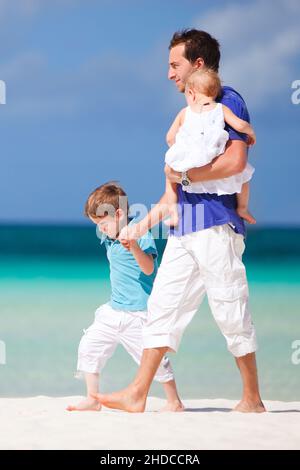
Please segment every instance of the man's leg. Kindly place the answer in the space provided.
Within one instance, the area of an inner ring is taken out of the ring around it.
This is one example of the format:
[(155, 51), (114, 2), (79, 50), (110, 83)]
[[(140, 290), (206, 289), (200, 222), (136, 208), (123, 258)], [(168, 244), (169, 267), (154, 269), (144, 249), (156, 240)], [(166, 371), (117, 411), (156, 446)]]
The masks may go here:
[(234, 411), (247, 412), (262, 412), (266, 411), (261, 399), (259, 391), (258, 378), (257, 373), (256, 360), (255, 353), (251, 353), (244, 356), (236, 358), (236, 362), (241, 374), (242, 379), (243, 383), (243, 392), (242, 399), (234, 409)]
[(167, 351), (177, 351), (183, 332), (186, 327), (196, 312), (203, 298), (205, 291), (197, 265), (194, 259), (182, 246), (180, 239), (171, 236), (168, 241), (154, 284), (152, 292), (148, 302), (148, 319), (143, 332), (144, 348), (140, 366), (133, 382), (125, 389), (119, 392), (98, 396), (99, 401), (105, 406), (120, 409), (131, 412), (143, 412), (145, 409), (148, 392), (161, 360)]
[(215, 320), (226, 340), (229, 351), (234, 355), (242, 377), (243, 385), (243, 398), (236, 408), (237, 411), (260, 412), (265, 411), (259, 393), (255, 354), (257, 347), (255, 330), (251, 318), (248, 299), (249, 295), (245, 267), (242, 261), (242, 255), (245, 247), (242, 236), (237, 234), (227, 225), (213, 227), (197, 233), (191, 242), (189, 247), (194, 252), (199, 264), (199, 269), (205, 272), (205, 282), (210, 307)]
[(147, 396), (154, 377), (164, 355), (168, 351), (168, 346), (163, 348), (158, 348), (144, 349), (141, 361), (141, 363), (134, 381), (126, 388), (118, 392), (107, 394), (102, 394), (92, 395), (103, 405), (110, 408), (123, 410), (129, 412), (144, 412), (145, 409)]

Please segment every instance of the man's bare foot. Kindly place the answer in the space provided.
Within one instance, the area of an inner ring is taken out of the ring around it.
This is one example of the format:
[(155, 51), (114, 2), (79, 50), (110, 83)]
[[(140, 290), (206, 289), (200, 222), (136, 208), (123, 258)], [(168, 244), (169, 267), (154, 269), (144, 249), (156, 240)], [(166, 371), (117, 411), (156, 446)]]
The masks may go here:
[(262, 401), (253, 401), (241, 400), (235, 407), (232, 411), (235, 411), (245, 413), (261, 413), (266, 412), (266, 410)]
[(167, 402), (167, 403), (163, 408), (158, 411), (160, 412), (181, 412), (185, 410), (185, 408), (182, 402), (180, 401), (175, 401), (173, 402)]
[(109, 394), (92, 394), (93, 398), (106, 407), (114, 409), (117, 409), (133, 413), (144, 412), (146, 405), (146, 400), (147, 396), (142, 395), (135, 386), (132, 385), (120, 391)]
[(237, 212), (240, 217), (244, 219), (250, 224), (256, 224), (256, 219), (252, 216), (248, 210), (241, 208), (237, 208)]
[(68, 411), (100, 411), (102, 407), (100, 402), (93, 398), (88, 397), (79, 403), (80, 404), (74, 405), (70, 405), (65, 409)]

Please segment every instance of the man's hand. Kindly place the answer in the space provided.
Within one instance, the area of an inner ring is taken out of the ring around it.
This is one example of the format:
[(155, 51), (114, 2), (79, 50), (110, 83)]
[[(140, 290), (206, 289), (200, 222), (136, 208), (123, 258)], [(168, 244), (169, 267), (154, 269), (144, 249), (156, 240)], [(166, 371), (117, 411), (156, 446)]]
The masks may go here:
[(178, 172), (174, 170), (166, 164), (164, 170), (165, 174), (169, 181), (173, 182), (174, 183), (181, 183), (181, 179), (182, 177), (181, 172)]

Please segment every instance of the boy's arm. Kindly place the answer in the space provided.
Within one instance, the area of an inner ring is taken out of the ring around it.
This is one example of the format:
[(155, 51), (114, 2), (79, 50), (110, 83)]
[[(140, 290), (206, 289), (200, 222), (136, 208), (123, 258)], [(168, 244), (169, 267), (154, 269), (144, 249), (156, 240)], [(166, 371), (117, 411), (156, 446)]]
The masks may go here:
[(143, 273), (147, 275), (151, 275), (153, 273), (154, 267), (154, 261), (153, 256), (152, 254), (148, 254), (143, 251), (135, 240), (131, 242), (129, 242), (132, 243), (130, 250), (135, 258), (141, 269)]
[(224, 105), (222, 105), (224, 115), (224, 119), (227, 124), (237, 131), (248, 135), (250, 139), (249, 138), (248, 144), (253, 146), (256, 142), (256, 137), (253, 129), (249, 122), (246, 121), (241, 119), (232, 112), (231, 109)]
[(178, 113), (169, 130), (167, 133), (166, 138), (167, 143), (169, 147), (173, 145), (175, 141), (175, 137), (184, 120), (185, 112), (186, 108), (184, 108)]
[(128, 250), (132, 253), (143, 273), (147, 275), (151, 275), (154, 269), (154, 263), (153, 256), (154, 255), (145, 253), (138, 244), (136, 240), (132, 239), (130, 239), (121, 238), (120, 243)]

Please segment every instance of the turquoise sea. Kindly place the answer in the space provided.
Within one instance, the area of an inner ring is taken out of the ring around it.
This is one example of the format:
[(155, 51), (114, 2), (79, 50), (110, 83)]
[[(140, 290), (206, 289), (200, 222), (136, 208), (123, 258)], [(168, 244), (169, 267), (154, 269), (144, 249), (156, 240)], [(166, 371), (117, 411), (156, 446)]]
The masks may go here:
[[(6, 364), (0, 365), (0, 397), (13, 397), (43, 395), (59, 396), (84, 393), (84, 384), (73, 377), (76, 366), (77, 347), (83, 330), (92, 322), (95, 309), (109, 298), (110, 291), (108, 266), (104, 249), (100, 245), (93, 226), (39, 226), (1, 225), (0, 230), (0, 340), (6, 344)], [(262, 394), (265, 399), (300, 400), (300, 366), (292, 363), (292, 343), (300, 338), (300, 228), (279, 228), (269, 227), (248, 229), (244, 259), (247, 269), (250, 288), (252, 316), (258, 332), (259, 348), (257, 356)], [(215, 324), (205, 301), (187, 330), (178, 353), (170, 355), (176, 375), (180, 394), (185, 398), (239, 398), (241, 389), (239, 375), (232, 357), (227, 351), (225, 342)], [(134, 377), (136, 365), (120, 345), (115, 355), (106, 366), (101, 381), (102, 390), (109, 391), (125, 386)], [(151, 395), (163, 396), (162, 388), (157, 384), (153, 384)], [(158, 240), (158, 246), (161, 254), (165, 242)]]

